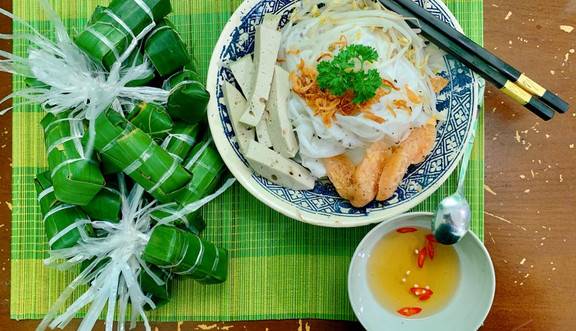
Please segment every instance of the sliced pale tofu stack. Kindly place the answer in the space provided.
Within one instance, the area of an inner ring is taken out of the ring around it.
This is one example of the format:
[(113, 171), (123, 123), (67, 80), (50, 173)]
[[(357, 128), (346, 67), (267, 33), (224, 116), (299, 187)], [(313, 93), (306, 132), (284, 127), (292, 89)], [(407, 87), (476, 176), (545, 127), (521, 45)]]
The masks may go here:
[(295, 156), (298, 151), (298, 142), (288, 112), (288, 106), (290, 89), (289, 78), (289, 73), (278, 65), (275, 66), (269, 100), (266, 105), (266, 109), (269, 114), (269, 130), (271, 142), (274, 150), (287, 158), (291, 158)]
[(227, 106), (232, 126), (238, 142), (239, 148), (241, 153), (245, 152), (250, 142), (255, 139), (255, 132), (254, 128), (245, 125), (239, 122), (239, 120), (246, 106), (246, 100), (237, 88), (229, 82), (225, 81), (223, 87), (224, 101)]
[(315, 180), (309, 171), (293, 160), (285, 158), (278, 153), (268, 148), (264, 145), (255, 141), (251, 141), (244, 155), (250, 165), (256, 173), (268, 179), (278, 185), (295, 190), (310, 190), (314, 188)]
[(250, 126), (256, 126), (260, 121), (265, 108), (266, 101), (268, 100), (273, 73), (281, 40), (281, 32), (277, 30), (280, 16), (276, 15), (266, 14), (261, 25), (256, 27), (254, 55), (254, 70), (253, 74), (255, 78), (252, 83), (251, 93), (247, 98), (248, 103), (246, 109), (239, 121)]
[(269, 132), (269, 125), (268, 127), (269, 119), (269, 115), (267, 111), (264, 111), (264, 112), (260, 121), (256, 127), (255, 126), (256, 132), (256, 137), (258, 142), (261, 143), (267, 147), (272, 147), (271, 132)]
[(233, 62), (231, 62), (229, 66), (245, 97), (249, 97), (252, 92), (253, 74), (254, 66), (251, 54), (248, 54), (243, 57)]

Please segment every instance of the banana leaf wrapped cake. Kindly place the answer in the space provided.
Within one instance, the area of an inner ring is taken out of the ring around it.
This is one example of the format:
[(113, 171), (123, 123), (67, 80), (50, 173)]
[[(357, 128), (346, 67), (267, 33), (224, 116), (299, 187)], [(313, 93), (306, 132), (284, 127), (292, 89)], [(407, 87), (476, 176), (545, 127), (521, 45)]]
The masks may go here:
[(126, 59), (125, 52), (136, 44), (138, 37), (142, 38), (141, 34), (145, 34), (154, 28), (156, 24), (171, 12), (171, 5), (169, 0), (143, 0), (139, 1), (113, 0), (107, 8), (98, 7), (89, 24), (74, 40), (77, 46), (87, 54), (91, 59), (109, 69), (116, 62)]
[(162, 146), (171, 156), (175, 158), (181, 163), (195, 145), (201, 138), (202, 131), (200, 125), (196, 124), (190, 124), (176, 120), (172, 129), (162, 144)]
[(145, 53), (152, 63), (159, 74), (163, 77), (167, 76), (181, 69), (186, 65), (190, 63), (192, 59), (187, 49), (187, 47), (172, 23), (165, 19), (157, 25), (147, 38), (144, 48)]
[(87, 205), (81, 206), (82, 210), (92, 219), (112, 222), (117, 223), (120, 221), (122, 202), (122, 197), (116, 181), (109, 177), (111, 179), (107, 179), (106, 184)]
[(167, 103), (167, 111), (172, 117), (192, 124), (204, 122), (206, 118), (206, 110), (210, 97), (204, 86), (200, 81), (199, 76), (192, 62), (185, 66), (182, 70), (169, 77), (164, 83), (163, 88), (170, 91)]
[(185, 188), (188, 182), (192, 179), (192, 175), (184, 168), (147, 134), (133, 125), (114, 111), (105, 111), (96, 120), (96, 125), (99, 129), (95, 139), (95, 149), (102, 154), (107, 156), (109, 160), (113, 163), (151, 194), (155, 198), (162, 202), (169, 202), (174, 200)]
[[(198, 236), (189, 232), (173, 227), (162, 225), (155, 228), (143, 253), (142, 258), (147, 261), (162, 268), (166, 268), (177, 274), (187, 276), (201, 283), (208, 284), (215, 284), (220, 283), (226, 280), (228, 266), (227, 255), (227, 251), (210, 243), (203, 240)], [(168, 245), (169, 249), (165, 249)]]
[[(35, 30), (25, 37), (34, 44), (26, 59), (8, 54), (0, 69), (8, 68), (25, 77), (27, 87), (12, 94), (41, 105), (46, 114), (40, 123), (44, 131), (48, 169), (35, 177), (39, 208), (49, 249), (45, 264), (66, 271), (78, 266), (79, 272), (41, 322), (37, 329), (65, 327), (83, 307), (88, 308), (79, 330), (91, 330), (102, 312), (106, 311), (105, 330), (112, 330), (116, 315), (119, 330), (123, 328), (131, 304), (131, 327), (135, 326), (137, 316), (142, 319), (146, 329), (151, 330), (145, 312), (170, 302), (170, 285), (180, 276), (190, 277), (203, 285), (216, 284), (226, 281), (228, 274), (228, 250), (202, 238), (202, 230), (207, 226), (200, 208), (226, 190), (235, 181), (227, 178), (227, 169), (212, 143), (209, 133), (204, 132), (207, 105), (210, 98), (194, 65), (194, 59), (175, 26), (166, 18), (172, 8), (169, 0), (113, 0), (106, 6), (97, 6), (86, 26), (73, 37), (68, 35), (63, 23), (45, 0), (38, 0), (53, 24), (56, 40), (50, 40)], [(63, 305), (79, 287), (85, 291), (67, 308)]]
[(69, 248), (75, 245), (83, 238), (94, 236), (94, 231), (90, 219), (80, 206), (67, 203), (57, 200), (54, 191), (54, 187), (49, 172), (44, 172), (37, 175), (35, 179), (35, 187), (38, 194), (38, 200), (43, 220), (42, 220), (50, 248), (55, 250), (58, 249)]
[(80, 205), (87, 205), (101, 189), (104, 185), (104, 178), (97, 163), (93, 158), (89, 158), (85, 155), (83, 146), (81, 145), (82, 132), (81, 128), (82, 124), (79, 120), (69, 117), (69, 113), (62, 113), (55, 115), (49, 113), (40, 121), (44, 131), (49, 167), (51, 172), (50, 176), (54, 184), (54, 194), (60, 201)]
[(173, 225), (190, 230), (192, 233), (199, 234), (205, 227), (205, 223), (202, 217), (200, 210), (193, 208), (195, 202), (204, 198), (215, 191), (227, 170), (220, 156), (212, 145), (211, 138), (194, 146), (182, 162), (183, 166), (193, 174), (193, 178), (188, 184), (184, 191), (180, 194), (176, 200), (177, 204), (162, 207), (152, 213), (151, 217), (160, 223)]

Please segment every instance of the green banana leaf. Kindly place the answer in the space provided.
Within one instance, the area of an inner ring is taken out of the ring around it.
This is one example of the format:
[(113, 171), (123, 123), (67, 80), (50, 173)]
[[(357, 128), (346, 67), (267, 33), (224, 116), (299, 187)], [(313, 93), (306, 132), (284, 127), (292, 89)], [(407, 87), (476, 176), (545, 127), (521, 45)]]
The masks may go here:
[(122, 168), (112, 161), (111, 157), (107, 156), (107, 154), (100, 154), (101, 164), (102, 173), (105, 175), (116, 174), (122, 172)]
[(164, 141), (162, 145), (168, 153), (182, 163), (199, 139), (202, 132), (200, 125), (196, 124), (190, 124), (179, 121), (174, 121), (174, 125), (168, 136)]
[(153, 138), (156, 139), (164, 139), (172, 129), (174, 124), (170, 116), (166, 111), (165, 108), (160, 105), (151, 103), (141, 103), (136, 105), (127, 118), (131, 123), (142, 130)]
[(87, 215), (79, 206), (65, 203), (57, 200), (54, 193), (49, 171), (37, 175), (34, 181), (36, 190), (39, 196), (38, 200), (41, 212), (44, 218), (43, 223), (50, 249), (54, 250), (73, 247), (82, 237), (82, 231), (85, 236), (94, 237), (94, 230)]
[[(141, 270), (138, 276), (138, 281), (143, 292), (150, 296), (150, 297), (156, 306), (158, 308), (166, 304), (171, 299), (170, 290), (170, 286), (173, 275), (167, 271), (150, 264), (146, 265), (154, 275), (164, 281), (164, 285), (159, 285), (146, 270)], [(150, 305), (146, 304), (145, 307), (146, 310), (153, 310)]]
[(183, 166), (193, 174), (193, 178), (189, 183), (185, 192), (176, 199), (181, 205), (187, 205), (213, 193), (218, 183), (227, 170), (223, 161), (213, 144), (208, 142), (204, 142), (196, 145), (187, 158), (183, 161)]
[[(128, 68), (144, 64), (145, 58), (143, 53), (139, 49), (135, 49), (130, 55), (127, 59), (122, 65), (123, 69), (121, 71), (122, 76)], [(152, 70), (147, 77), (140, 79), (134, 80), (129, 82), (124, 86), (131, 87), (144, 86), (152, 81), (157, 75)]]
[(51, 87), (46, 84), (42, 82), (35, 78), (31, 77), (26, 77), (24, 80), (27, 86), (27, 87), (34, 88), (48, 89)]
[[(179, 219), (169, 222), (168, 224), (175, 226), (179, 228), (187, 230), (197, 235), (198, 235), (206, 228), (206, 224), (202, 216), (201, 210), (199, 209), (195, 211), (184, 215)], [(183, 207), (179, 205), (173, 206), (166, 207), (162, 209), (156, 210), (151, 213), (151, 219), (157, 223), (162, 222), (166, 218), (170, 217), (174, 214), (180, 211)]]
[(193, 124), (205, 122), (207, 107), (210, 97), (210, 95), (203, 84), (201, 82), (192, 62), (180, 72), (173, 75), (165, 81), (163, 88), (170, 91), (168, 102), (166, 107), (168, 112), (174, 119), (178, 119)]
[(91, 219), (96, 220), (108, 221), (110, 222), (117, 223), (120, 221), (120, 217), (122, 201), (120, 193), (116, 188), (111, 187), (107, 184), (92, 200), (89, 204), (81, 207)]
[(160, 75), (164, 77), (172, 74), (180, 70), (192, 60), (186, 45), (172, 23), (164, 18), (150, 34), (147, 38), (144, 48), (145, 53), (152, 63)]
[(41, 124), (44, 129), (44, 133), (47, 151), (47, 157), (55, 194), (57, 199), (63, 202), (80, 205), (87, 205), (101, 189), (104, 185), (105, 181), (98, 164), (95, 160), (85, 158), (82, 144), (81, 143), (81, 123), (74, 119), (68, 117), (69, 113), (63, 113), (56, 115), (48, 113), (41, 121)]
[[(137, 36), (153, 23), (158, 23), (160, 20), (171, 12), (171, 5), (169, 0), (144, 0), (140, 1), (126, 0), (113, 0), (107, 8), (97, 8), (88, 25), (74, 40), (77, 46), (96, 62), (102, 64), (105, 68), (109, 69), (116, 60), (127, 50), (134, 37)], [(149, 14), (148, 9), (152, 15), (152, 19)]]
[(226, 281), (228, 270), (228, 253), (226, 249), (222, 248), (203, 240), (193, 233), (174, 227), (164, 225), (160, 225), (155, 227), (146, 246), (142, 255), (142, 259), (157, 266), (171, 270), (173, 273), (189, 277), (203, 284), (216, 284)]
[[(193, 176), (143, 131), (135, 127), (119, 114), (112, 110), (108, 110), (99, 115), (94, 122), (98, 132), (94, 141), (94, 148), (103, 156), (107, 157), (127, 175), (140, 185), (150, 194), (161, 202), (166, 203), (174, 201), (176, 197), (182, 193)], [(89, 139), (90, 135), (86, 134), (83, 139)]]

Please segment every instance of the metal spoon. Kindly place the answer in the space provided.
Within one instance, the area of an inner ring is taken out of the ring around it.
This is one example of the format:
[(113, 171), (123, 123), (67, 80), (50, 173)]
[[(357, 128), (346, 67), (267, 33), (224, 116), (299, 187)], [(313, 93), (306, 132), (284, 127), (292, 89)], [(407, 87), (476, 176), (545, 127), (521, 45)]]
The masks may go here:
[(471, 153), (478, 121), (476, 120), (473, 127), (473, 131), (463, 156), (458, 181), (458, 186), (455, 193), (443, 199), (437, 207), (433, 217), (431, 228), (434, 238), (442, 244), (451, 245), (456, 243), (467, 233), (470, 226), (471, 216), (471, 209), (463, 193), (463, 187), (465, 180), (465, 176)]

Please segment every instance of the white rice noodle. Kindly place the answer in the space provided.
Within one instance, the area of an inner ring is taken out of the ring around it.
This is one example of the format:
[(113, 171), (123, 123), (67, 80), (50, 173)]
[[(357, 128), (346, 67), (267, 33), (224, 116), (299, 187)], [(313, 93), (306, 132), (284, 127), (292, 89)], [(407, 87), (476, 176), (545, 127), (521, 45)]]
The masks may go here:
[[(407, 137), (410, 128), (421, 126), (432, 116), (440, 117), (435, 110), (436, 98), (430, 82), (432, 71), (426, 66), (427, 58), (424, 41), (410, 28), (402, 17), (370, 1), (355, 0), (357, 1), (303, 1), (301, 7), (297, 8), (290, 21), (283, 31), (283, 40), (279, 58), (286, 59), (282, 67), (298, 75), (297, 68), (302, 59), (307, 66), (316, 66), (318, 58), (323, 54), (330, 51), (330, 45), (344, 36), (349, 44), (360, 44), (374, 47), (378, 51), (379, 58), (377, 62), (365, 65), (366, 69), (377, 69), (381, 77), (394, 83), (400, 89), (384, 96), (369, 111), (386, 120), (382, 125), (361, 115), (353, 116), (337, 115), (329, 129), (324, 125), (321, 118), (313, 116), (313, 112), (300, 97), (292, 92), (289, 104), (290, 115), (299, 140), (300, 148), (299, 157), (303, 165), (309, 168), (314, 176), (323, 177), (326, 173), (321, 159), (341, 154), (350, 149), (364, 149), (372, 142), (383, 140), (392, 145), (400, 142)], [(392, 101), (399, 99), (408, 100), (405, 86), (422, 96), (422, 103), (414, 104), (408, 101), (407, 105), (411, 107), (411, 113), (393, 106)], [(386, 106), (392, 106), (395, 111), (391, 113)], [(320, 3), (326, 4), (318, 10)], [(299, 50), (299, 54), (294, 54), (294, 50)], [(337, 56), (337, 50), (331, 53)]]

